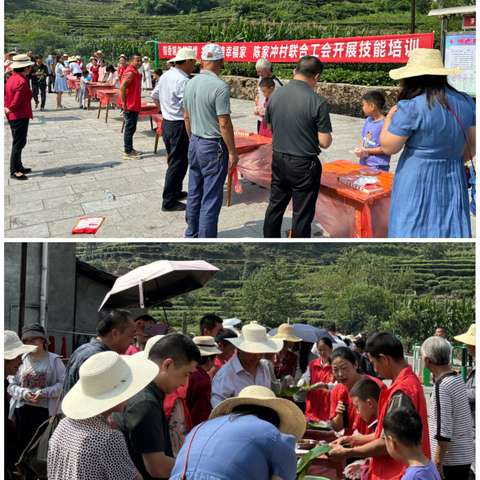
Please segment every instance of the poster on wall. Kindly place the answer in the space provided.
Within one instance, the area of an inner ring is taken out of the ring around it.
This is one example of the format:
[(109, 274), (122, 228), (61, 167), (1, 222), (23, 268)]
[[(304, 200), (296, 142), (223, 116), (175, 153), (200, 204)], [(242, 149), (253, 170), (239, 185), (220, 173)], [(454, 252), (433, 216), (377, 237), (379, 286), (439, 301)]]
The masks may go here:
[(447, 33), (445, 40), (445, 68), (452, 68), (459, 67), (463, 71), (458, 75), (448, 77), (449, 83), (458, 90), (468, 93), (469, 95), (476, 96), (476, 64), (475, 60), (476, 44), (476, 34), (473, 32), (469, 33)]

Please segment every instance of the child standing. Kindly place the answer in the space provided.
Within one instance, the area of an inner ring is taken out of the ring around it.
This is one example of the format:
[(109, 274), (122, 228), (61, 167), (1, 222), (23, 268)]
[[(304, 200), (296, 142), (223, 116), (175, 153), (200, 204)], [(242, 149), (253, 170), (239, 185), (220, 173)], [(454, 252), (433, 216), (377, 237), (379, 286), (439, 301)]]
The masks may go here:
[(380, 136), (384, 123), (385, 118), (383, 111), (385, 107), (386, 101), (384, 94), (380, 91), (373, 90), (365, 93), (362, 98), (362, 110), (367, 118), (362, 130), (362, 138), (361, 145), (354, 150), (356, 155), (360, 160), (360, 164), (386, 171), (389, 171), (390, 156), (383, 153), (383, 149), (380, 145)]
[(89, 73), (86, 69), (82, 74), (80, 80), (79, 103), (79, 108), (82, 109), (87, 109), (87, 103), (88, 99), (87, 90), (87, 84), (91, 81), (92, 77), (91, 73)]
[(402, 480), (440, 480), (440, 476), (434, 464), (423, 454), (422, 447), (422, 422), (418, 414), (415, 410), (403, 408), (398, 408), (387, 414), (384, 420), (383, 425), (387, 450), (389, 454), (394, 460), (404, 463), (408, 467), (403, 475)]
[(259, 87), (265, 99), (263, 105), (256, 106), (255, 113), (262, 117), (259, 129), (259, 134), (268, 137), (272, 138), (272, 133), (267, 124), (265, 120), (265, 113), (270, 97), (275, 89), (275, 83), (273, 78), (264, 78), (259, 82)]

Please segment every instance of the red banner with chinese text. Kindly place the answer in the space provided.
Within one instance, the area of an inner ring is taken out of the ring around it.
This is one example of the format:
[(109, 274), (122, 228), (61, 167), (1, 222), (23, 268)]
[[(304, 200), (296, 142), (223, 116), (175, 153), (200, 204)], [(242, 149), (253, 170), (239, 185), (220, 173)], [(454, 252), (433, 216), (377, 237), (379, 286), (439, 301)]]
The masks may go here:
[[(315, 55), (323, 62), (328, 63), (406, 63), (411, 50), (417, 48), (433, 48), (434, 42), (434, 33), (422, 33), (420, 34), (405, 34), (363, 37), (335, 38), (263, 42), (255, 42), (219, 43), (224, 52), (226, 62), (255, 62), (261, 58), (267, 58), (270, 62), (283, 63), (296, 62), (304, 55)], [(197, 53), (197, 58), (200, 58), (201, 49), (205, 43), (158, 43), (158, 54), (160, 59), (166, 59), (173, 58), (181, 47), (192, 47)]]

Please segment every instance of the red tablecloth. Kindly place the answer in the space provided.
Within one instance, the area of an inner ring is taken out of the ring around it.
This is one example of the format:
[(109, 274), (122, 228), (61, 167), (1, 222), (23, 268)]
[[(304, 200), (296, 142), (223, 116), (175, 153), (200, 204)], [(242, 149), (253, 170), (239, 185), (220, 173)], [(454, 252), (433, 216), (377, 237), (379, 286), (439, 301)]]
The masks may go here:
[(73, 90), (78, 90), (80, 87), (80, 81), (77, 77), (73, 76), (68, 76), (67, 79), (67, 85), (68, 89)]
[(114, 104), (117, 105), (120, 91), (120, 90), (115, 88), (113, 89), (98, 89), (96, 90), (96, 94), (100, 102), (101, 106), (105, 106), (110, 104)]
[(93, 98), (97, 98), (97, 94), (98, 90), (114, 90), (116, 86), (107, 83), (97, 82), (91, 82), (87, 83), (87, 91), (88, 97)]
[[(340, 175), (352, 174), (365, 167), (353, 162), (342, 160), (322, 164), (321, 188), (317, 199), (315, 218), (332, 237), (339, 238), (369, 238), (373, 237), (382, 238), (387, 237), (388, 229), (388, 218), (391, 190), (393, 182), (393, 174), (381, 171), (378, 176), (383, 191), (379, 193), (365, 193), (342, 185), (337, 181)], [(271, 182), (271, 172), (272, 150), (271, 139), (255, 135), (251, 138), (244, 135), (236, 135), (235, 140), (240, 158), (237, 170), (244, 178), (269, 189)], [(241, 190), (239, 183), (234, 180), (235, 189), (238, 194)]]

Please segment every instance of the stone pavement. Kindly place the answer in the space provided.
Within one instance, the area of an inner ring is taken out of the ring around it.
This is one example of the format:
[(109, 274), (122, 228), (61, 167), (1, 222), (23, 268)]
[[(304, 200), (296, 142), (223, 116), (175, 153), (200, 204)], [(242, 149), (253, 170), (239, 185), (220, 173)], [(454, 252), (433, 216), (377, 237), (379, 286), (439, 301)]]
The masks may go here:
[[(161, 212), (161, 199), (166, 168), (166, 152), (160, 139), (158, 155), (153, 154), (154, 138), (148, 119), (140, 121), (134, 140), (134, 147), (146, 154), (139, 160), (122, 161), (121, 117), (118, 111), (111, 111), (108, 124), (104, 123), (104, 114), (98, 119), (94, 103), (91, 111), (80, 110), (73, 96), (66, 95), (64, 100), (65, 110), (55, 110), (55, 95), (48, 95), (46, 112), (34, 111), (34, 118), (30, 125), (28, 140), (23, 157), (24, 165), (33, 169), (27, 182), (19, 182), (9, 178), (8, 166), (11, 144), (10, 128), (5, 124), (5, 236), (11, 238), (45, 237), (72, 238), (71, 230), (80, 216), (105, 216), (106, 220), (95, 237), (105, 238), (182, 238), (185, 230), (184, 212)], [(219, 237), (262, 237), (263, 220), (268, 201), (268, 191), (244, 181), (244, 193), (240, 195), (233, 194), (233, 206), (222, 208), (219, 223)], [(335, 159), (355, 159), (351, 152), (358, 140), (363, 123), (362, 119), (332, 114), (334, 142), (322, 158), (323, 162)], [(254, 131), (256, 125), (252, 101), (232, 99), (234, 127)], [(291, 211), (287, 211), (283, 227), (286, 232), (291, 222)], [(314, 236), (322, 236), (321, 226), (315, 225)], [(396, 164), (396, 157), (392, 162), (394, 168)]]

